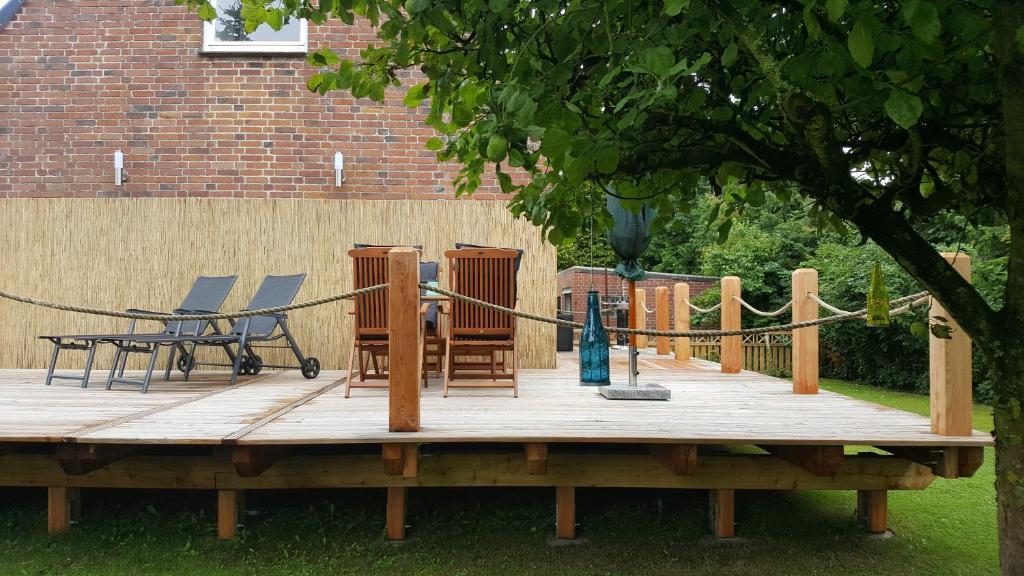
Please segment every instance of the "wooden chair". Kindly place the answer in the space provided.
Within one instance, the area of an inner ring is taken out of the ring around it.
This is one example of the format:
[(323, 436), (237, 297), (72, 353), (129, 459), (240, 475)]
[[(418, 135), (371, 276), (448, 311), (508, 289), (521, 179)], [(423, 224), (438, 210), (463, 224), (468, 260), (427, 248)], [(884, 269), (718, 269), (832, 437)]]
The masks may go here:
[[(515, 397), (519, 396), (515, 341), (516, 318), (512, 315), (453, 298), (450, 306), (447, 369), (445, 373), (443, 395), (447, 396), (449, 387), (512, 387)], [(495, 248), (465, 248), (447, 251), (445, 255), (449, 262), (449, 289), (456, 293), (508, 308), (514, 308), (516, 301), (516, 279), (515, 264), (518, 254), (515, 250)], [(511, 351), (511, 374), (506, 369), (504, 355)], [(500, 366), (497, 358), (499, 353), (503, 357)], [(466, 361), (467, 357), (484, 360)], [(466, 378), (474, 381), (457, 382)]]
[[(349, 364), (344, 397), (349, 397), (351, 388), (388, 388), (388, 375), (383, 368), (388, 355), (389, 346), (388, 333), (388, 290), (384, 289), (355, 297), (354, 316), (353, 346)], [(348, 252), (353, 261), (353, 288), (358, 289), (375, 285), (388, 283), (388, 261), (387, 257), (390, 247), (370, 247), (353, 249)], [(353, 382), (353, 369), (357, 356), (359, 360), (359, 382)], [(373, 373), (369, 373), (369, 364), (373, 364)]]

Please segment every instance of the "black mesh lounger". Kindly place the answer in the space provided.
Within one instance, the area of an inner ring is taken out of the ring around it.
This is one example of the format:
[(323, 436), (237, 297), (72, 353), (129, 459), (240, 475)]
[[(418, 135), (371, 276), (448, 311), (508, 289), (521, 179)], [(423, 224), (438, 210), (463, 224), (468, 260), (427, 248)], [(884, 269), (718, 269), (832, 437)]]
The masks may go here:
[[(316, 358), (304, 356), (288, 326), (286, 313), (241, 318), (231, 323), (232, 329), (227, 334), (173, 335), (157, 335), (141, 337), (128, 337), (111, 341), (124, 353), (149, 353), (150, 358), (147, 370), (142, 380), (128, 379), (111, 373), (107, 383), (108, 390), (113, 384), (121, 383), (139, 385), (143, 393), (147, 392), (160, 347), (188, 347), (188, 351), (182, 355), (186, 381), (195, 366), (228, 366), (232, 368), (231, 385), (235, 384), (239, 374), (258, 374), (264, 367), (275, 368), (299, 368), (307, 379), (315, 378), (320, 373), (320, 364)], [(257, 310), (288, 305), (294, 300), (306, 274), (288, 276), (266, 276), (256, 293), (245, 310)], [(290, 349), (297, 361), (298, 366), (266, 365), (255, 352), (253, 344), (274, 341), (282, 338), (286, 340), (287, 345), (282, 347)], [(198, 346), (227, 348), (234, 346), (232, 364), (202, 363), (195, 361)]]
[[(214, 323), (203, 321), (165, 321), (164, 331), (157, 333), (139, 334), (135, 332), (137, 322), (133, 318), (130, 322), (127, 332), (123, 334), (91, 334), (40, 336), (39, 338), (51, 341), (54, 345), (47, 373), (46, 385), (50, 385), (53, 379), (62, 379), (80, 381), (83, 388), (87, 387), (97, 348), (99, 344), (113, 339), (130, 337), (180, 335), (200, 335), (212, 327), (217, 332), (220, 328)], [(171, 313), (177, 314), (215, 312), (220, 308), (237, 279), (237, 276), (211, 277), (199, 276), (179, 307)], [(86, 350), (88, 354), (84, 371), (81, 376), (54, 373), (60, 350)], [(127, 356), (118, 348), (112, 366), (123, 374)], [(169, 378), (174, 359), (173, 351), (168, 361), (165, 377)], [(127, 312), (155, 313), (138, 309), (128, 309)]]

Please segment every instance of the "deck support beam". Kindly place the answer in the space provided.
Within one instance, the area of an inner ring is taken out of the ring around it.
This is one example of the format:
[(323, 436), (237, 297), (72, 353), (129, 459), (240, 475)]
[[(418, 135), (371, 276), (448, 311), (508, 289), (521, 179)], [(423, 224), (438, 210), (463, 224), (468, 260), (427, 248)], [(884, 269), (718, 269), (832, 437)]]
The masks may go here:
[(235, 446), (232, 451), (232, 461), (238, 476), (246, 478), (258, 476), (273, 466), (279, 460), (287, 455), (290, 450), (290, 446), (274, 445), (247, 445), (245, 446)]
[(937, 476), (948, 479), (955, 479), (961, 477), (971, 477), (983, 463), (984, 457), (984, 449), (980, 447), (933, 447), (897, 446), (878, 446), (878, 448), (901, 458), (907, 459), (927, 467)]
[(403, 486), (387, 487), (386, 528), (386, 539), (390, 541), (400, 541), (405, 539), (406, 535), (406, 519), (407, 501), (408, 489)]
[(245, 492), (241, 490), (217, 490), (217, 527), (218, 539), (223, 541), (231, 540), (236, 536), (238, 528), (244, 515), (244, 508)]
[[(741, 329), (741, 305), (738, 300), (741, 296), (741, 281), (739, 277), (733, 276), (727, 276), (720, 279), (721, 295), (720, 323), (722, 331), (734, 331)], [(721, 373), (739, 373), (742, 369), (743, 362), (742, 355), (742, 336), (724, 336), (720, 338), (720, 353)]]
[(549, 449), (547, 443), (526, 443), (524, 447), (526, 455), (528, 473), (532, 475), (542, 475), (547, 473), (548, 457)]
[(50, 486), (47, 491), (48, 507), (48, 532), (51, 536), (66, 533), (69, 529), (71, 523), (78, 520), (81, 514), (81, 489), (58, 486)]
[(130, 455), (135, 451), (135, 447), (130, 445), (62, 443), (57, 445), (56, 452), (57, 460), (64, 472), (72, 476), (82, 476), (99, 469)]
[(861, 490), (857, 492), (857, 517), (858, 521), (865, 522), (868, 532), (872, 534), (884, 534), (888, 529), (887, 491), (883, 490)]
[(556, 538), (562, 540), (570, 540), (576, 538), (576, 495), (574, 486), (556, 486)]
[(385, 474), (389, 476), (401, 476), (405, 478), (414, 478), (418, 475), (419, 469), (419, 448), (418, 444), (412, 443), (384, 443), (382, 446), (382, 458), (384, 465)]
[(718, 538), (735, 538), (735, 489), (717, 489), (709, 491), (709, 499), (710, 527), (714, 536)]
[(691, 444), (648, 444), (648, 449), (654, 458), (673, 474), (683, 476), (691, 474), (696, 470), (698, 463), (698, 446)]
[(842, 466), (844, 458), (844, 450), (842, 445), (758, 445), (761, 449), (778, 457), (817, 476), (835, 476)]

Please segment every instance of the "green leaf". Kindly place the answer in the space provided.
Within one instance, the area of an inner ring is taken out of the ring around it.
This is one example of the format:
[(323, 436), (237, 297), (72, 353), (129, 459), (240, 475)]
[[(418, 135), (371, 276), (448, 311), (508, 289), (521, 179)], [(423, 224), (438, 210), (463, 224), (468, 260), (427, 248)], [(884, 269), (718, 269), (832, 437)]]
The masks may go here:
[(908, 129), (916, 125), (923, 110), (922, 101), (918, 96), (901, 91), (903, 90), (893, 89), (884, 105), (885, 110), (889, 117), (904, 129)]
[(665, 75), (668, 70), (675, 64), (675, 58), (670, 48), (663, 46), (658, 46), (646, 49), (639, 55), (639, 61), (641, 65), (660, 77)]
[(217, 13), (215, 8), (208, 2), (204, 2), (200, 7), (198, 11), (198, 16), (203, 20), (208, 22), (213, 20), (217, 17)]
[(509, 0), (489, 0), (488, 5), (491, 11), (496, 12), (501, 12), (509, 5)]
[(677, 16), (681, 11), (689, 6), (691, 0), (665, 0), (665, 4), (664, 13), (670, 16)]
[(723, 66), (728, 67), (735, 63), (738, 55), (738, 47), (735, 42), (731, 42), (726, 48), (721, 57), (721, 62)]
[(404, 104), (408, 107), (413, 108), (420, 106), (425, 98), (425, 90), (428, 84), (418, 84), (409, 88), (403, 99)]
[(556, 164), (560, 162), (568, 148), (570, 137), (565, 131), (557, 128), (548, 128), (544, 134), (540, 149), (543, 155)]
[(432, 0), (408, 0), (405, 5), (406, 10), (408, 11), (410, 15), (416, 15), (425, 11), (431, 7)]
[(813, 9), (815, 4), (808, 4), (803, 11), (803, 17), (804, 25), (807, 31), (808, 38), (813, 41), (815, 41), (819, 39), (821, 35), (821, 26)]
[(509, 146), (508, 140), (503, 136), (499, 134), (494, 134), (489, 138), (486, 151), (488, 159), (494, 162), (500, 162), (505, 159)]
[(721, 223), (718, 227), (718, 243), (723, 244), (728, 239), (733, 223), (733, 219), (727, 219)]
[(873, 60), (874, 52), (874, 41), (870, 24), (867, 18), (861, 18), (855, 24), (848, 38), (848, 47), (853, 58), (858, 64), (865, 68), (869, 68)]
[(284, 22), (282, 12), (276, 9), (269, 9), (266, 14), (266, 23), (270, 25), (276, 32), (282, 28)]
[(444, 145), (443, 141), (437, 137), (430, 137), (426, 142), (425, 147), (429, 150), (435, 151), (439, 151), (443, 149)]
[(934, 41), (938, 38), (941, 31), (941, 23), (937, 8), (930, 2), (923, 1), (918, 3), (910, 18), (910, 24), (916, 36), (925, 42), (930, 43)]
[(611, 146), (604, 146), (598, 149), (595, 159), (595, 165), (598, 171), (604, 174), (610, 174), (615, 172), (618, 166), (619, 160), (619, 154), (618, 150)]
[(835, 22), (839, 20), (842, 17), (846, 10), (848, 5), (848, 0), (826, 0), (825, 6), (830, 21)]
[(499, 170), (497, 173), (497, 177), (499, 182), (500, 187), (503, 193), (510, 194), (514, 192), (514, 186), (510, 175)]

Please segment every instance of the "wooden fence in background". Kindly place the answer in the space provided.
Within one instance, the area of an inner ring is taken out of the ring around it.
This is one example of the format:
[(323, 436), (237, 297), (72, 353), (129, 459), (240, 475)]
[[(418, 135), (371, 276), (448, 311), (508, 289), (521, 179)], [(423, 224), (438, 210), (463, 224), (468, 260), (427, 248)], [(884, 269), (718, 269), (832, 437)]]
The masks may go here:
[[(742, 342), (742, 365), (743, 369), (775, 375), (789, 375), (792, 371), (792, 337), (790, 332), (780, 332), (761, 335), (745, 336)], [(691, 353), (692, 357), (719, 362), (720, 358), (720, 339), (716, 337), (690, 338)]]

